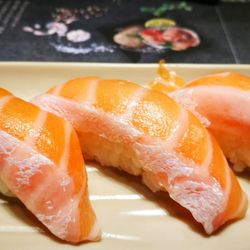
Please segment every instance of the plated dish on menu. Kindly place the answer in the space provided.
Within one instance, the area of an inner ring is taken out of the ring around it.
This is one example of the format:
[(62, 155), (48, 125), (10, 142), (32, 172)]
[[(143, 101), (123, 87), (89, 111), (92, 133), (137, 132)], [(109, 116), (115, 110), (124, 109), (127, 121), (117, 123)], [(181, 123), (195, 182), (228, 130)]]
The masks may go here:
[(178, 26), (175, 20), (170, 19), (166, 18), (153, 18), (155, 19), (150, 19), (145, 22), (144, 25), (133, 25), (120, 29), (113, 37), (114, 42), (120, 45), (123, 49), (127, 49), (137, 51), (144, 51), (142, 52), (151, 51), (163, 51), (169, 49), (177, 51), (180, 51), (199, 46), (200, 42), (200, 38), (196, 32), (190, 29), (183, 27)]
[[(6, 249), (12, 249), (18, 242), (29, 249), (28, 239), (33, 235), (32, 242), (43, 247), (68, 248), (73, 244), (79, 244), (97, 249), (108, 249), (112, 247), (129, 247), (133, 249), (159, 247), (170, 247), (180, 249), (187, 245), (196, 250), (202, 244), (219, 248), (227, 244), (231, 245), (238, 241), (247, 249), (248, 210), (250, 152), (248, 108), (250, 83), (249, 66), (172, 65), (166, 66), (162, 61), (159, 66), (155, 65), (55, 64), (0, 64), (1, 79), (0, 104), (0, 122), (1, 188), (0, 207), (1, 215), (0, 236)], [(13, 243), (13, 234), (17, 240)], [(17, 75), (10, 74), (13, 70)], [(179, 233), (178, 240), (175, 233)]]

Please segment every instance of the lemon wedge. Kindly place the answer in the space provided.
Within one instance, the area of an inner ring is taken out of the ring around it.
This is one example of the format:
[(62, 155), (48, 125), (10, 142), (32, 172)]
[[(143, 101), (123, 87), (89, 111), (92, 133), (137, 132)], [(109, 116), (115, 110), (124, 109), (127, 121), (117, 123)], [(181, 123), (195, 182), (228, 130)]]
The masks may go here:
[(174, 20), (165, 18), (157, 18), (155, 19), (151, 19), (145, 22), (145, 27), (149, 28), (156, 27), (154, 28), (158, 27), (161, 28), (169, 26), (175, 26), (176, 24), (176, 22)]

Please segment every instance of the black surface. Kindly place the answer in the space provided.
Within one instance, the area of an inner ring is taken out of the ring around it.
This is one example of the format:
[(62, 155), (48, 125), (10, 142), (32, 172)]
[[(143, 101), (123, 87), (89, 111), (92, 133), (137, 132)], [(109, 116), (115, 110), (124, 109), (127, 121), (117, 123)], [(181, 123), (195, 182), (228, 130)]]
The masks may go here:
[[(183, 51), (177, 51), (167, 50), (162, 53), (157, 52), (143, 53), (123, 49), (113, 42), (112, 37), (118, 29), (128, 25), (141, 24), (147, 20), (154, 17), (151, 13), (141, 12), (141, 6), (146, 7), (159, 6), (163, 3), (177, 3), (181, 1), (147, 0), (136, 0), (132, 1), (118, 0), (83, 1), (78, 0), (70, 1), (66, 0), (62, 1), (56, 0), (32, 0), (26, 1), (27, 7), (14, 28), (14, 19), (18, 12), (18, 8), (13, 11), (13, 15), (7, 24), (3, 25), (3, 21), (8, 13), (8, 11), (0, 17), (0, 30), (4, 25), (5, 29), (0, 36), (0, 61), (69, 61), (92, 62), (133, 62), (152, 63), (164, 58), (167, 62), (186, 63), (250, 63), (250, 31), (250, 3), (233, 2), (203, 1), (185, 1), (192, 7), (192, 11), (174, 10), (168, 11), (161, 16), (176, 20), (179, 26), (187, 27), (195, 31), (199, 34), (201, 41), (200, 46)], [(83, 43), (74, 44), (69, 42), (64, 38), (60, 38), (56, 35), (46, 36), (35, 36), (31, 33), (22, 31), (24, 26), (31, 26), (37, 23), (44, 27), (47, 23), (53, 20), (51, 14), (59, 7), (82, 9), (94, 4), (110, 10), (101, 17), (84, 20), (68, 25), (70, 29), (83, 29), (91, 32), (91, 39)], [(80, 45), (83, 49), (90, 47), (93, 42), (97, 43), (110, 48), (114, 52), (92, 52), (85, 54), (77, 54), (61, 52), (57, 51), (53, 46), (61, 44), (78, 48)], [(6, 2), (10, 2), (10, 6), (17, 4), (22, 5), (25, 1), (8, 0), (4, 1), (0, 1), (0, 10)]]
[(250, 48), (250, 3), (246, 4), (236, 4), (232, 6), (232, 4), (224, 4), (226, 3), (220, 5), (220, 8), (218, 8), (218, 12), (221, 17), (225, 32), (228, 38), (228, 42), (230, 45), (232, 53), (237, 63), (250, 63), (250, 52), (249, 54)]

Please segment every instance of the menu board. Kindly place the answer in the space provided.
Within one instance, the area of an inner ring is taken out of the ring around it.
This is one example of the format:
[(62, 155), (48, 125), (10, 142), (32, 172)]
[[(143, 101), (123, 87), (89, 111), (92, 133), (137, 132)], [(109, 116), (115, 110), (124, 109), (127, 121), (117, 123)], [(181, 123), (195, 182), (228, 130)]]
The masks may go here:
[(67, 61), (90, 62), (154, 63), (162, 59), (172, 63), (249, 63), (250, 35), (248, 31), (250, 27), (250, 1), (246, 0), (236, 1), (231, 0), (217, 1), (195, 1), (139, 0), (134, 1), (116, 0), (102, 0), (98, 1), (92, 0), (76, 0), (72, 1), (64, 0), (0, 0), (0, 61)]

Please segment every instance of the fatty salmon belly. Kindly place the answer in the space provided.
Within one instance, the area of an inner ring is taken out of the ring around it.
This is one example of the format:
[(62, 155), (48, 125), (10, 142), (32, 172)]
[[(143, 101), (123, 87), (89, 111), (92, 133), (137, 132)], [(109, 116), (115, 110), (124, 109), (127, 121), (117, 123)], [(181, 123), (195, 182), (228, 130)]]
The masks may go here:
[(82, 156), (81, 150), (77, 136), (73, 128), (69, 123), (58, 117), (39, 108), (32, 104), (15, 97), (9, 92), (0, 88), (0, 168), (1, 190), (10, 190), (12, 194), (22, 201), (27, 208), (56, 236), (61, 239), (72, 243), (76, 243), (87, 240), (97, 240), (100, 236), (100, 232), (94, 211), (91, 206), (88, 196), (87, 181), (87, 177)]
[(34, 98), (33, 102), (40, 107), (68, 120), (73, 124), (79, 136), (84, 156), (90, 160), (95, 160), (104, 166), (116, 167), (134, 175), (141, 175), (145, 184), (154, 191), (162, 190), (167, 191), (174, 200), (190, 211), (195, 219), (202, 224), (208, 234), (213, 232), (227, 221), (243, 217), (247, 207), (247, 200), (236, 178), (228, 165), (220, 148), (214, 139), (196, 117), (165, 95), (151, 90), (145, 89), (134, 83), (121, 80), (104, 80), (94, 77), (86, 77), (72, 80), (64, 84), (51, 89), (47, 93)]
[(189, 83), (183, 88), (175, 91), (169, 94), (172, 98), (196, 115), (216, 138), (221, 146), (223, 151), (232, 164), (233, 168), (237, 171), (241, 171), (250, 166), (250, 93), (250, 77), (244, 76), (237, 73), (225, 72), (224, 73), (214, 74), (202, 77)]

